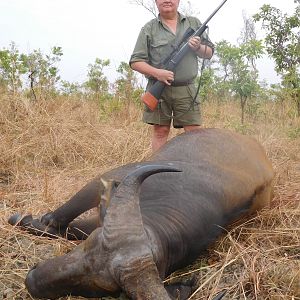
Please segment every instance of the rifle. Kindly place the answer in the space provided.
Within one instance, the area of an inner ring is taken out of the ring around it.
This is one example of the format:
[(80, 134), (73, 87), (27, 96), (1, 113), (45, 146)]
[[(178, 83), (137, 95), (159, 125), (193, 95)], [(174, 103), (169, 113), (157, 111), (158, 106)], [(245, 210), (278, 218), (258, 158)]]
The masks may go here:
[(195, 29), (194, 31), (191, 27), (189, 27), (184, 34), (180, 41), (177, 43), (176, 44), (172, 52), (169, 54), (167, 56), (164, 60), (163, 58), (162, 64), (163, 68), (168, 64), (171, 59), (177, 52), (183, 44), (185, 42), (195, 33)]
[[(160, 81), (156, 81), (150, 88), (142, 97), (142, 101), (148, 106), (150, 110), (154, 111), (157, 106), (159, 100), (164, 89), (166, 84)], [(182, 59), (190, 50), (187, 40), (177, 51), (173, 51), (168, 58), (164, 69), (171, 71), (174, 71), (177, 66)], [(225, 3), (228, 0), (223, 0), (223, 1), (208, 18), (193, 34), (187, 36), (190, 36), (188, 37), (201, 36), (208, 27), (207, 24)]]

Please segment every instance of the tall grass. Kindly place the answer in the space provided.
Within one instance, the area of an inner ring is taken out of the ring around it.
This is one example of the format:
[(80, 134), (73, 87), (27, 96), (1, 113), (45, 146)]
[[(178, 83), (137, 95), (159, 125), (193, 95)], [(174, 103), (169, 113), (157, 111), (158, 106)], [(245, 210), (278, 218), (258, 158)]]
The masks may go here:
[[(44, 102), (32, 102), (25, 98), (19, 97), (13, 98), (3, 93), (0, 97), (0, 191), (0, 299), (31, 299), (24, 286), (24, 279), (30, 267), (48, 257), (61, 254), (74, 246), (74, 242), (34, 237), (7, 224), (8, 217), (15, 212), (30, 213), (38, 215), (55, 208), (63, 203), (91, 178), (112, 168), (129, 162), (142, 160), (151, 153), (150, 142), (151, 128), (141, 122), (141, 110), (132, 103), (105, 102), (99, 106), (96, 102), (61, 97)], [(275, 193), (271, 209), (266, 209), (253, 218), (228, 229), (228, 234), (217, 241), (210, 250), (192, 266), (173, 275), (166, 281), (171, 281), (193, 275), (198, 279), (198, 288), (192, 299), (207, 299), (225, 287), (228, 291), (224, 299), (300, 299), (300, 123), (288, 103), (262, 102), (250, 103), (247, 111), (245, 124), (241, 125), (239, 103), (229, 102), (211, 101), (202, 105), (203, 127), (224, 127), (254, 136), (263, 144), (276, 170)], [(172, 130), (171, 137), (183, 131)], [(65, 297), (64, 299), (80, 299), (75, 297)]]

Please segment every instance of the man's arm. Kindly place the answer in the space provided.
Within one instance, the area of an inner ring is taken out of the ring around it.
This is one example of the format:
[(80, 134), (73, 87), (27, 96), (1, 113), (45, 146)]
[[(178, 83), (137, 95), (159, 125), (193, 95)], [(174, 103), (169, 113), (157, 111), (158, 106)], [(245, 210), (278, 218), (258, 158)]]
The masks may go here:
[(171, 71), (163, 69), (159, 69), (152, 66), (147, 63), (148, 62), (142, 61), (138, 61), (136, 62), (132, 62), (131, 64), (131, 68), (136, 71), (140, 73), (149, 77), (153, 77), (169, 86), (174, 80), (174, 73)]

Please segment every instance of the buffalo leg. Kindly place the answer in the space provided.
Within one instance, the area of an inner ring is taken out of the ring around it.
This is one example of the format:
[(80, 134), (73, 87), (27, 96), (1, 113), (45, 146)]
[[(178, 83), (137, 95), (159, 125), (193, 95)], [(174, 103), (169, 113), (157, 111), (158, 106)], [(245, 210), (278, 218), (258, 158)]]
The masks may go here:
[(85, 240), (98, 226), (99, 228), (99, 223), (100, 219), (99, 218), (99, 214), (96, 213), (84, 219), (74, 220), (76, 221), (71, 222), (67, 228), (66, 233), (66, 238), (70, 240), (74, 239), (79, 240)]
[(63, 227), (61, 228), (67, 227), (69, 223), (83, 213), (93, 208), (98, 206), (100, 199), (102, 191), (102, 185), (99, 180), (95, 179), (86, 185), (78, 192), (67, 202), (58, 208), (54, 211), (47, 214), (43, 216), (41, 220), (43, 224), (52, 226), (56, 228)]
[(50, 212), (42, 216), (41, 220), (37, 219), (33, 219), (31, 215), (23, 216), (16, 214), (10, 217), (8, 221), (11, 225), (18, 225), (33, 234), (47, 236), (51, 237), (56, 236), (66, 236), (72, 238), (72, 239), (85, 236), (83, 232), (87, 233), (91, 232), (91, 229), (95, 229), (97, 226), (96, 218), (88, 218), (86, 221), (82, 220), (77, 221), (68, 228), (69, 224), (76, 218), (83, 213), (93, 208), (98, 206), (104, 189), (103, 185), (99, 179), (95, 179), (86, 185), (67, 202), (52, 212)]
[(64, 232), (55, 228), (42, 224), (39, 219), (33, 219), (32, 215), (26, 215), (24, 216), (18, 213), (16, 213), (9, 218), (8, 223), (12, 225), (16, 225), (19, 226), (24, 229), (28, 232), (35, 235), (41, 236), (45, 236), (49, 237), (54, 238), (58, 236), (63, 236)]

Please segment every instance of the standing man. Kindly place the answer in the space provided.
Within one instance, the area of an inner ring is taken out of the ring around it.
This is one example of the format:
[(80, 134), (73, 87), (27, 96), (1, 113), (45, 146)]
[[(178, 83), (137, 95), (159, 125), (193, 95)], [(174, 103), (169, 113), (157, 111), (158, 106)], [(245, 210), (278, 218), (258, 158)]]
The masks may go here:
[(153, 125), (152, 144), (152, 150), (155, 151), (166, 143), (169, 134), (172, 118), (174, 128), (183, 128), (188, 131), (200, 128), (201, 123), (199, 101), (195, 101), (196, 89), (194, 82), (198, 72), (198, 57), (209, 59), (213, 56), (213, 45), (205, 34), (201, 37), (193, 37), (189, 39), (189, 45), (191, 49), (179, 64), (174, 72), (167, 70), (163, 68), (163, 62), (168, 56), (178, 45), (187, 29), (191, 28), (195, 30), (202, 25), (196, 17), (185, 17), (178, 12), (179, 0), (155, 0), (159, 13), (158, 17), (150, 21), (142, 28), (138, 38), (132, 55), (130, 59), (130, 64), (131, 68), (145, 75), (148, 79), (147, 91), (156, 80), (163, 81), (166, 85), (156, 110), (152, 111), (146, 106), (144, 111), (143, 118), (143, 122)]

